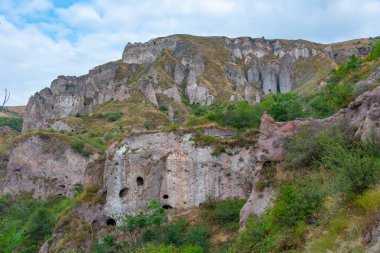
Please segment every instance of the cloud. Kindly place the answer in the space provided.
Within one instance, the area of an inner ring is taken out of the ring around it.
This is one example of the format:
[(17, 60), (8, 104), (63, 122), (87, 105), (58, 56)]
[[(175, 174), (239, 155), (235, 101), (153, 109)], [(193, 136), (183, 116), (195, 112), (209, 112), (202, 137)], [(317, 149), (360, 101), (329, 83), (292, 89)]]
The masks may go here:
[(333, 42), (362, 37), (379, 36), (380, 2), (376, 0), (249, 0), (102, 0), (63, 1), (33, 0), (29, 1), (13, 0), (1, 0), (0, 8), (0, 91), (6, 87), (12, 91), (11, 104), (26, 104), (29, 96), (46, 86), (58, 75), (79, 75), (87, 73), (88, 69), (112, 60), (120, 59), (124, 45), (128, 42), (143, 42), (155, 37), (179, 33), (202, 35), (222, 35), (231, 37), (244, 36), (273, 38), (304, 39), (320, 42)]

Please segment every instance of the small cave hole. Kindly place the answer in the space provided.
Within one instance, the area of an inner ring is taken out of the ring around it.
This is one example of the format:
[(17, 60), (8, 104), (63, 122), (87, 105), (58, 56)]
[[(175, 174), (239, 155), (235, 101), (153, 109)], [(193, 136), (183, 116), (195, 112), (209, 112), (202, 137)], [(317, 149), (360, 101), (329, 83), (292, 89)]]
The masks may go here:
[(65, 188), (65, 185), (60, 185), (57, 187), (64, 188)]
[(107, 226), (116, 226), (116, 221), (114, 219), (110, 218), (108, 218), (106, 222)]
[(163, 199), (168, 199), (169, 197), (166, 193), (164, 196), (163, 194)]
[(124, 198), (127, 194), (129, 189), (127, 188), (123, 188), (119, 193), (119, 197), (122, 198)]
[(137, 186), (143, 186), (144, 184), (144, 179), (141, 177), (137, 177), (136, 182), (137, 182)]
[(174, 208), (170, 205), (166, 204), (162, 206), (162, 208), (167, 210), (170, 209)]

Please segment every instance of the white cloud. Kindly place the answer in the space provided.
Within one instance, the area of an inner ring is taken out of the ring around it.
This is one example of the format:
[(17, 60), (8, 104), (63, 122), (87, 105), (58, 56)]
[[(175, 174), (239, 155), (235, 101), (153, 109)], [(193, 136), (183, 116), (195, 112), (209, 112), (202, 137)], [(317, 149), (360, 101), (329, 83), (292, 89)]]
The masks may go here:
[(184, 33), (200, 35), (223, 35), (231, 37), (243, 36), (294, 39), (301, 38), (321, 42), (332, 42), (361, 37), (378, 36), (380, 21), (380, 2), (376, 0), (251, 0), (96, 0), (76, 1), (69, 7), (55, 8), (53, 1), (43, 0), (22, 1), (18, 0), (0, 0), (0, 92), (7, 86), (12, 92), (11, 104), (26, 104), (28, 97), (49, 84), (57, 75), (79, 75), (87, 73), (88, 69), (100, 64), (121, 58), (122, 50), (127, 42), (146, 41), (154, 37), (178, 33)]

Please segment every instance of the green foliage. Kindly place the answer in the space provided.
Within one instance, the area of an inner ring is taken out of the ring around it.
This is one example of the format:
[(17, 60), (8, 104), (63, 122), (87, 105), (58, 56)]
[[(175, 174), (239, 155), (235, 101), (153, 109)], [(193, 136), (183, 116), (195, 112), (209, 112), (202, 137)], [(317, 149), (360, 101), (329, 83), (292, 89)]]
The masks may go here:
[(159, 106), (159, 110), (165, 112), (169, 110), (167, 109), (169, 109), (167, 105), (164, 104), (160, 104)]
[(30, 240), (35, 241), (39, 241), (41, 242), (47, 239), (47, 237), (53, 230), (56, 221), (53, 212), (45, 207), (44, 207), (37, 209), (31, 216), (25, 226), (25, 234), (29, 241)]
[(0, 253), (23, 252), (27, 253), (37, 252), (42, 244), (50, 235), (53, 230), (57, 218), (67, 207), (71, 205), (72, 201), (60, 196), (59, 198), (49, 198), (47, 202), (33, 199), (31, 195), (26, 194), (13, 197), (3, 195), (0, 199)]
[(319, 159), (323, 148), (322, 141), (327, 142), (331, 138), (326, 132), (322, 132), (317, 129), (311, 129), (305, 128), (300, 131), (300, 133), (289, 139), (285, 144), (286, 155), (285, 158), (286, 161), (289, 166), (295, 169), (308, 167), (315, 161)]
[(239, 226), (240, 212), (241, 208), (242, 208), (246, 201), (244, 200), (226, 200), (218, 201), (210, 199), (207, 199), (205, 203), (202, 206), (203, 215), (206, 220), (210, 223), (218, 225), (224, 228), (229, 230), (234, 229)]
[(298, 222), (303, 221), (310, 221), (314, 213), (320, 209), (322, 201), (321, 191), (311, 191), (307, 185), (284, 185), (279, 189), (279, 193), (276, 202), (276, 204), (272, 210), (273, 226), (284, 227), (291, 227), (295, 226)]
[(309, 103), (312, 110), (310, 114), (315, 117), (320, 118), (328, 117), (336, 112), (341, 108), (346, 107), (353, 97), (351, 85), (347, 84), (338, 84), (334, 82), (329, 81), (323, 89), (319, 92), (317, 96), (312, 99)]
[(113, 122), (114, 122), (121, 118), (121, 116), (124, 114), (121, 112), (117, 112), (115, 113), (109, 113), (104, 117), (108, 120), (106, 121)]
[(368, 62), (369, 61), (372, 61), (380, 57), (380, 39), (378, 39), (373, 46), (370, 53), (367, 57)]
[(216, 146), (211, 154), (212, 156), (216, 156), (221, 154), (222, 153), (226, 151), (225, 146), (221, 144), (221, 145)]
[(273, 94), (268, 96), (261, 104), (276, 121), (289, 121), (297, 119), (295, 118), (300, 118), (305, 116), (305, 112), (303, 110), (302, 101), (300, 96), (294, 93), (286, 93), (284, 94)]
[(240, 101), (226, 107), (224, 111), (216, 111), (207, 115), (207, 118), (212, 121), (214, 121), (222, 125), (231, 126), (238, 129), (251, 128), (256, 128), (259, 126), (263, 110), (261, 106), (257, 104), (258, 105), (251, 105), (246, 102)]
[(210, 234), (209, 233), (208, 229), (204, 227), (193, 227), (195, 228), (190, 228), (185, 234), (182, 243), (185, 245), (193, 245), (201, 247), (206, 250), (209, 246), (209, 241), (208, 239)]
[(22, 129), (23, 119), (19, 117), (0, 117), (0, 127), (3, 126), (8, 126), (19, 132), (21, 132)]
[(88, 157), (89, 156), (93, 153), (85, 148), (85, 144), (81, 141), (77, 141), (73, 143), (71, 147), (73, 148), (73, 150), (83, 155), (84, 156)]

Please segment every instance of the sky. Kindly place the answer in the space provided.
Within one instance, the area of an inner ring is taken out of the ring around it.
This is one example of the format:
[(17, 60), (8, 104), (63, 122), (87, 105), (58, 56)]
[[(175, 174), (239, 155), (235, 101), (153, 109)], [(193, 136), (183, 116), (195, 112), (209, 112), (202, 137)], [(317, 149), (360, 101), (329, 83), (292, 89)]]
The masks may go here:
[(46, 87), (59, 75), (82, 75), (95, 66), (111, 61), (120, 59), (125, 45), (129, 42), (145, 42), (152, 38), (174, 34), (190, 34), (204, 36), (221, 35), (231, 37), (247, 36), (256, 37), (294, 39), (304, 39), (322, 43), (329, 43), (358, 38), (380, 36), (380, 0), (77, 0), (0, 0), (0, 100), (6, 87), (12, 93), (8, 105), (26, 105), (29, 98), (36, 92)]

